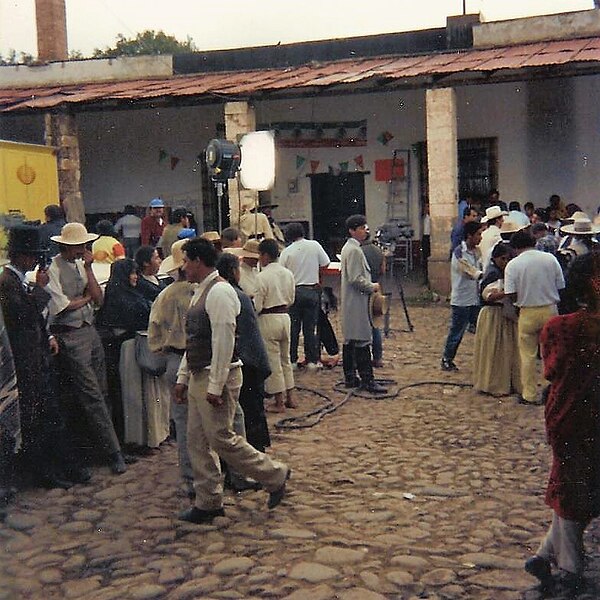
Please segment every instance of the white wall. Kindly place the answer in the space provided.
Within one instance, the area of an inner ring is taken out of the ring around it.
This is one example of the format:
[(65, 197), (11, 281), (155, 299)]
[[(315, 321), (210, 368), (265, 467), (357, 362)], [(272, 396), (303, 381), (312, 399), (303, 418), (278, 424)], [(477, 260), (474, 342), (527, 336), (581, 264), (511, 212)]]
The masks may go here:
[[(200, 223), (202, 218), (202, 208), (200, 169), (197, 164), (197, 157), (205, 148), (208, 142), (215, 134), (215, 124), (223, 121), (221, 106), (207, 106), (82, 113), (77, 118), (79, 132), (81, 163), (81, 185), (84, 202), (88, 213), (122, 210), (125, 204), (144, 206), (153, 198), (159, 196), (170, 206), (184, 205), (193, 210)], [(170, 155), (181, 159), (172, 171), (169, 157), (159, 163), (159, 149), (163, 149)]]

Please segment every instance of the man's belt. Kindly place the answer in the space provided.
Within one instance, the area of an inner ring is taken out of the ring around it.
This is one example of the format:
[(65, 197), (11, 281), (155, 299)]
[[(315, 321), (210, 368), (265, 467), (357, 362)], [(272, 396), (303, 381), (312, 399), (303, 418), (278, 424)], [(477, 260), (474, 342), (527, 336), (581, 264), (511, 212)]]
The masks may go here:
[(280, 306), (268, 307), (270, 308), (265, 308), (259, 313), (260, 315), (271, 314), (287, 314), (288, 312), (288, 307), (285, 305), (278, 305)]
[(81, 327), (77, 327), (61, 324), (54, 324), (50, 326), (50, 332), (53, 334), (69, 333), (70, 332), (75, 331), (88, 326), (92, 326), (88, 323), (84, 322)]
[(314, 283), (316, 284), (299, 284), (294, 287), (300, 288), (317, 289), (319, 289), (321, 287), (319, 283)]

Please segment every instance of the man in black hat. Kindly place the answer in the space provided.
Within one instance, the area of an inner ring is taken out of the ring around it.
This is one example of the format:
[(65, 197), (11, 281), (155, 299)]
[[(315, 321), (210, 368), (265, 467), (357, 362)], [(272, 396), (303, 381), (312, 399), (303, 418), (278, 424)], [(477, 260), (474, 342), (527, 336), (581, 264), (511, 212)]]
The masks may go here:
[(6, 265), (0, 277), (0, 302), (14, 359), (19, 397), (22, 438), (22, 454), (26, 464), (38, 483), (46, 487), (60, 487), (66, 489), (76, 482), (84, 482), (90, 479), (90, 473), (76, 465), (72, 446), (67, 437), (63, 418), (55, 391), (51, 360), (51, 355), (58, 353), (58, 345), (54, 337), (48, 334), (44, 315), (51, 295), (44, 289), (50, 278), (43, 267), (36, 272), (35, 282), (32, 286), (26, 281), (25, 273), (34, 269), (45, 249), (41, 248), (39, 227), (22, 225), (9, 230), (8, 252), (10, 263)]

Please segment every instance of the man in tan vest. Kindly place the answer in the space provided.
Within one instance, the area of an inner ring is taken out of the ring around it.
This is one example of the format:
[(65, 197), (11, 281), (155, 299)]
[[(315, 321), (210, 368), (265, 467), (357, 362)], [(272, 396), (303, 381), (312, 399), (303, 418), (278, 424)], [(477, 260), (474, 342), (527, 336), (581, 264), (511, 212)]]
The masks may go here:
[(217, 252), (211, 243), (203, 239), (193, 239), (184, 246), (184, 269), (188, 282), (198, 284), (191, 302), (186, 321), (186, 352), (182, 360), (175, 389), (175, 402), (188, 403), (188, 449), (194, 477), (195, 505), (180, 514), (179, 519), (197, 524), (210, 523), (218, 516), (223, 516), (223, 485), (219, 457), (241, 475), (255, 479), (269, 492), (268, 508), (275, 508), (285, 496), (286, 482), (292, 472), (289, 467), (256, 450), (244, 438), (233, 432), (233, 420), (242, 383), (241, 362), (238, 357), (236, 346), (236, 319), (240, 312), (240, 302), (233, 287), (219, 277), (216, 270)]

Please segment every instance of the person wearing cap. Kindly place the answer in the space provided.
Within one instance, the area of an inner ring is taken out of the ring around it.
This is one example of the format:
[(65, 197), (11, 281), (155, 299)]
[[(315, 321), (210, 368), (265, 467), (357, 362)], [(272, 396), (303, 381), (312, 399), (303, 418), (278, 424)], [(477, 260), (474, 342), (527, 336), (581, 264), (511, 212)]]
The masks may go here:
[[(173, 396), (177, 378), (177, 374), (186, 346), (185, 318), (193, 293), (192, 285), (187, 281), (183, 269), (184, 261), (183, 249), (188, 240), (178, 240), (173, 243), (168, 256), (160, 265), (159, 274), (170, 276), (174, 281), (159, 293), (152, 305), (148, 327), (148, 344), (151, 351), (164, 353), (167, 358), (166, 378)], [(175, 424), (180, 474), (188, 497), (193, 498), (194, 494), (193, 483), (193, 474), (187, 447), (187, 405), (174, 403), (174, 399), (171, 403), (171, 416)]]
[(240, 278), (239, 285), (242, 289), (252, 300), (255, 296), (258, 283), (257, 283), (259, 255), (258, 249), (260, 241), (254, 239), (248, 239), (238, 255), (240, 260)]
[(229, 283), (220, 278), (215, 268), (218, 257), (216, 250), (207, 240), (198, 238), (187, 242), (184, 249), (184, 270), (188, 281), (197, 285), (186, 316), (186, 352), (181, 361), (175, 389), (175, 402), (188, 405), (188, 449), (194, 476), (195, 500), (194, 505), (180, 514), (178, 519), (197, 524), (211, 523), (216, 518), (224, 515), (222, 476), (218, 459), (222, 458), (229, 466), (245, 477), (250, 477), (262, 484), (269, 494), (267, 505), (270, 510), (281, 504), (286, 492), (286, 483), (292, 471), (288, 466), (255, 449), (242, 437), (234, 433), (232, 425), (242, 381), (241, 363), (236, 342), (237, 321), (241, 307), (236, 291)]
[(504, 217), (508, 215), (508, 211), (504, 211), (498, 206), (491, 206), (486, 209), (484, 217), (481, 220), (481, 224), (487, 224), (487, 229), (481, 233), (481, 241), (479, 244), (479, 249), (481, 254), (483, 269), (485, 271), (489, 265), (491, 257), (491, 252), (494, 246), (502, 239), (501, 234), (501, 229)]
[(178, 207), (172, 211), (169, 224), (165, 226), (162, 235), (162, 237), (158, 245), (161, 249), (163, 258), (169, 257), (172, 245), (178, 239), (178, 235), (181, 230), (190, 228), (189, 212), (183, 207)]
[(267, 216), (261, 212), (256, 210), (256, 200), (253, 198), (241, 197), (239, 208), (235, 202), (232, 207), (231, 222), (241, 233), (243, 240), (254, 239), (260, 240), (265, 239), (274, 239), (274, 235)]
[(291, 334), (290, 359), (293, 367), (298, 364), (298, 350), (300, 331), (302, 330), (304, 342), (304, 353), (306, 361), (306, 368), (312, 370), (323, 367), (320, 361), (320, 343), (316, 332), (321, 303), (320, 271), (329, 265), (330, 261), (329, 257), (318, 241), (305, 239), (305, 233), (302, 224), (297, 222), (291, 222), (286, 229), (286, 234), (291, 244), (282, 251), (279, 261), (280, 265), (290, 270), (294, 277), (296, 289), (294, 303), (290, 306)]
[(141, 242), (142, 246), (151, 246), (156, 247), (162, 236), (165, 225), (164, 218), (164, 204), (163, 200), (159, 198), (154, 198), (149, 204), (149, 210), (148, 215), (143, 218), (141, 222)]
[(40, 255), (47, 250), (40, 245), (40, 232), (38, 227), (23, 225), (9, 230), (8, 255), (11, 260), (0, 275), (0, 303), (15, 365), (18, 389), (22, 443), (21, 452), (27, 467), (33, 474), (37, 484), (47, 487), (69, 488), (76, 482), (84, 482), (90, 479), (89, 472), (78, 465), (70, 437), (66, 431), (64, 417), (58, 400), (52, 364), (52, 355), (58, 354), (59, 348), (56, 338), (48, 332), (44, 313), (51, 297), (45, 289), (49, 279), (46, 269), (38, 268), (33, 286), (27, 283), (25, 275), (39, 263)]
[(511, 239), (511, 246), (515, 249), (517, 256), (509, 262), (505, 269), (504, 286), (505, 293), (519, 309), (518, 326), (518, 342), (521, 367), (522, 395), (518, 397), (521, 404), (541, 404), (537, 397), (537, 357), (540, 331), (548, 320), (559, 312), (557, 306), (560, 299), (560, 291), (566, 286), (559, 262), (552, 254), (535, 250), (536, 239), (527, 231), (523, 230), (514, 234)]
[(141, 224), (142, 220), (135, 213), (135, 208), (131, 205), (124, 206), (124, 214), (117, 221), (114, 228), (116, 233), (122, 241), (125, 248), (127, 258), (134, 258), (136, 252), (140, 245)]
[(371, 294), (380, 291), (380, 284), (372, 282), (369, 265), (360, 245), (369, 234), (365, 215), (356, 214), (349, 217), (345, 223), (348, 238), (341, 251), (341, 302), (343, 343), (343, 368), (346, 387), (359, 387), (371, 393), (378, 394), (386, 393), (387, 389), (376, 382), (374, 378), (371, 353), (372, 333), (372, 324), (369, 312), (369, 299)]
[(113, 473), (120, 474), (126, 472), (126, 465), (108, 409), (106, 401), (107, 390), (104, 352), (102, 343), (94, 325), (94, 306), (102, 306), (103, 294), (92, 269), (93, 255), (86, 245), (95, 240), (99, 236), (88, 233), (84, 225), (74, 222), (65, 224), (60, 235), (50, 238), (59, 245), (60, 253), (54, 257), (48, 270), (49, 280), (47, 289), (51, 297), (49, 305), (50, 329), (59, 341), (61, 351), (60, 356), (74, 393), (73, 398), (84, 415), (109, 459)]
[(292, 272), (277, 262), (279, 254), (277, 243), (274, 239), (260, 241), (258, 248), (261, 270), (257, 277), (257, 286), (253, 301), (258, 315), (259, 328), (266, 347), (272, 374), (265, 381), (266, 394), (274, 396), (275, 403), (266, 410), (273, 412), (284, 412), (286, 408), (296, 408), (297, 406), (293, 397), (294, 379), (290, 358), (290, 317), (288, 312), (295, 299), (295, 282)]
[(183, 228), (178, 232), (177, 236), (177, 240), (186, 240), (191, 239), (197, 237), (197, 234), (196, 229), (192, 228)]

